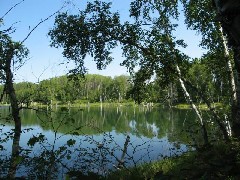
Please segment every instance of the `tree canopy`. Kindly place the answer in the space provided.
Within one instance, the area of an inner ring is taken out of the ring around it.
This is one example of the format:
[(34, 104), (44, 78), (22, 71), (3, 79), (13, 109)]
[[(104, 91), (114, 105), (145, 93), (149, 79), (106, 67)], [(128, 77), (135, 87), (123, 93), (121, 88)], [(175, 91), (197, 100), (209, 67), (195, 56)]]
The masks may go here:
[[(111, 3), (108, 3), (96, 0), (97, 1), (87, 3), (86, 9), (81, 11), (76, 15), (65, 13), (58, 15), (55, 20), (55, 24), (53, 28), (49, 33), (52, 41), (51, 45), (57, 47), (64, 47), (63, 54), (69, 61), (73, 60), (77, 64), (75, 69), (72, 72), (84, 73), (84, 58), (89, 54), (97, 64), (98, 69), (102, 69), (112, 61), (111, 50), (120, 44), (125, 59), (121, 65), (126, 66), (131, 73), (137, 65), (140, 68), (134, 76), (135, 91), (139, 91), (153, 76), (161, 78), (161, 84), (165, 85), (170, 83), (177, 79), (179, 80), (187, 99), (191, 103), (197, 114), (199, 114), (193, 103), (192, 96), (200, 95), (200, 99), (207, 104), (213, 115), (221, 127), (223, 126), (217, 113), (212, 106), (211, 89), (206, 83), (204, 88), (199, 84), (194, 84), (195, 79), (189, 79), (187, 75), (190, 59), (187, 55), (180, 51), (179, 47), (183, 48), (187, 46), (184, 41), (175, 37), (173, 32), (176, 31), (177, 23), (181, 9), (183, 6), (186, 26), (202, 34), (201, 46), (207, 49), (206, 57), (211, 57), (211, 61), (207, 61), (210, 67), (214, 67), (211, 71), (212, 78), (216, 81), (227, 71), (231, 84), (225, 84), (235, 93), (233, 72), (231, 65), (231, 57), (223, 35), (227, 35), (230, 43), (232, 38), (226, 30), (223, 25), (218, 22), (217, 17), (220, 13), (221, 16), (225, 15), (218, 11), (218, 8), (223, 8), (224, 2), (220, 3), (221, 7), (209, 0), (199, 1), (186, 0), (172, 1), (168, 0), (160, 2), (149, 0), (144, 1), (140, 0), (135, 0), (131, 2), (129, 9), (129, 21), (121, 22), (119, 12), (113, 12), (111, 8)], [(190, 95), (185, 87), (186, 85), (197, 93)], [(232, 96), (233, 103), (232, 107), (235, 108), (237, 103), (236, 97)], [(222, 56), (223, 61), (219, 62), (219, 53), (224, 49)]]

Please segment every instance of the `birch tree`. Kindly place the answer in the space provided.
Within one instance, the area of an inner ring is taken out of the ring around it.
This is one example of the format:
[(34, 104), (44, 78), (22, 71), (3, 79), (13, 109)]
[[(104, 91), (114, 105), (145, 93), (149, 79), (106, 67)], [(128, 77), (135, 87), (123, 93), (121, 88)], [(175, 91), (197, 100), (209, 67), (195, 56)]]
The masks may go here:
[[(218, 49), (222, 50), (224, 52), (224, 56), (226, 60), (226, 73), (228, 73), (232, 98), (231, 107), (232, 110), (231, 115), (231, 119), (233, 134), (236, 137), (240, 137), (240, 88), (239, 81), (240, 63), (239, 56), (240, 28), (240, 5), (239, 1), (229, 0), (224, 1), (222, 0), (216, 0), (212, 1), (208, 0), (201, 1), (187, 0), (182, 0), (184, 7), (185, 15), (186, 19), (186, 23), (188, 27), (201, 33), (203, 37), (200, 45), (211, 51)], [(234, 53), (234, 59), (231, 59), (230, 53)], [(234, 60), (234, 67), (233, 69), (232, 62)], [(236, 79), (234, 76), (236, 70)], [(218, 62), (215, 63), (217, 66)]]
[[(114, 59), (111, 55), (112, 49), (120, 45), (122, 49), (122, 53), (125, 58), (121, 65), (126, 66), (130, 73), (134, 73), (134, 68), (138, 65), (141, 78), (138, 80), (145, 82), (155, 76), (162, 77), (166, 82), (170, 82), (176, 79), (180, 79), (193, 90), (198, 91), (184, 76), (188, 68), (187, 64), (189, 57), (180, 51), (179, 47), (185, 48), (187, 46), (184, 41), (174, 36), (172, 32), (176, 31), (177, 24), (173, 23), (173, 19), (178, 20), (179, 16), (179, 4), (183, 2), (187, 26), (202, 33), (203, 37), (201, 45), (211, 51), (219, 50), (224, 48), (224, 40), (220, 31), (219, 24), (214, 18), (217, 13), (211, 9), (215, 8), (210, 0), (200, 1), (189, 1), (185, 0), (173, 1), (169, 0), (156, 2), (151, 0), (135, 0), (131, 2), (129, 17), (133, 23), (128, 22), (128, 21), (121, 23), (120, 18), (120, 14), (111, 10), (111, 3), (96, 1), (92, 3), (88, 3), (86, 9), (75, 15), (63, 13), (56, 17), (54, 27), (49, 33), (51, 40), (51, 45), (55, 47), (63, 47), (63, 56), (69, 60), (74, 62), (76, 66), (70, 73), (87, 73), (83, 62), (88, 54), (96, 63), (98, 69), (103, 69)], [(226, 140), (229, 140), (224, 123), (224, 119), (217, 112), (212, 105), (208, 97), (201, 92), (202, 98), (212, 113), (215, 120), (219, 126)], [(232, 84), (231, 86), (234, 99), (234, 80), (232, 74), (231, 65), (229, 71)], [(227, 58), (226, 68), (229, 63), (230, 58)], [(203, 20), (199, 20), (203, 15)], [(224, 56), (228, 56), (227, 51)]]

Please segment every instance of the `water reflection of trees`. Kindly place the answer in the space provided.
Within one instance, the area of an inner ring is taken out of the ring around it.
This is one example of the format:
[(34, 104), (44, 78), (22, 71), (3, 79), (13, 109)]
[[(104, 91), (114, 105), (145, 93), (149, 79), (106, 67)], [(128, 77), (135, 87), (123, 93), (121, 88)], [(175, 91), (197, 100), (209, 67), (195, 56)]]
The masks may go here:
[[(111, 170), (115, 170), (118, 168), (126, 168), (130, 165), (135, 166), (138, 164), (140, 159), (144, 159), (147, 162), (151, 161), (151, 156), (147, 161), (146, 158), (149, 152), (147, 151), (138, 157), (134, 157), (137, 153), (147, 148), (146, 142), (135, 144), (131, 141), (131, 137), (127, 136), (120, 141), (116, 139), (107, 133), (104, 133), (101, 139), (86, 135), (85, 138), (77, 139), (78, 138), (69, 139), (69, 138), (60, 140), (57, 136), (56, 140), (63, 141), (60, 146), (57, 141), (50, 143), (48, 138), (41, 134), (34, 135), (29, 139), (27, 148), (26, 146), (19, 147), (19, 137), (13, 136), (13, 142), (18, 142), (18, 143), (13, 143), (13, 147), (11, 155), (4, 160), (0, 166), (5, 168), (5, 172), (1, 170), (0, 177), (5, 178), (12, 178), (16, 176), (19, 177), (21, 176), (36, 179), (40, 178), (47, 179), (63, 179), (67, 173), (70, 176), (83, 176), (88, 174), (89, 172), (102, 175), (106, 174)], [(39, 150), (34, 149), (37, 145)], [(84, 143), (88, 141), (88, 146)], [(152, 143), (150, 140), (148, 144)]]
[(15, 176), (17, 169), (19, 159), (21, 158), (20, 153), (20, 137), (21, 133), (14, 133), (13, 141), (12, 146), (12, 152), (10, 160), (9, 170), (8, 173), (8, 177), (9, 179), (13, 179)]
[[(114, 130), (118, 133), (122, 133), (127, 132), (134, 134), (139, 137), (143, 136), (151, 138), (156, 137), (161, 138), (169, 135), (174, 142), (174, 136), (182, 136), (185, 142), (190, 140), (188, 140), (185, 133), (182, 133), (183, 129), (183, 126), (187, 126), (189, 124), (195, 123), (195, 115), (190, 111), (186, 110), (162, 109), (163, 108), (155, 109), (151, 109), (142, 107), (128, 108), (130, 107), (102, 108), (93, 108), (89, 109), (70, 109), (70, 111), (67, 109), (59, 109), (52, 111), (42, 111), (36, 112), (32, 110), (27, 110), (20, 112), (23, 120), (23, 126), (33, 126), (40, 125), (45, 130), (49, 130), (54, 131), (54, 128), (57, 128), (58, 132), (64, 134), (71, 133), (70, 129), (74, 129), (81, 126), (81, 131), (77, 132), (80, 134), (96, 134), (100, 133), (99, 129), (104, 132), (110, 132)], [(2, 113), (6, 116), (7, 112), (6, 111)]]
[[(121, 167), (135, 166), (140, 163), (149, 161), (173, 154), (177, 154), (187, 150), (181, 143), (177, 149), (173, 150), (175, 146), (174, 142), (169, 144), (168, 139), (172, 141), (181, 141), (172, 134), (178, 133), (177, 126), (182, 125), (181, 120), (179, 124), (175, 118), (180, 118), (181, 113), (175, 116), (176, 113), (169, 112), (161, 109), (149, 110), (138, 108), (133, 109), (127, 108), (117, 108), (102, 109), (101, 113), (98, 108), (93, 108), (89, 114), (85, 109), (80, 111), (72, 109), (70, 111), (63, 109), (60, 111), (40, 111), (36, 113), (30, 110), (22, 112), (23, 126), (36, 125), (32, 120), (36, 120), (40, 123), (44, 130), (50, 130), (51, 134), (51, 138), (44, 134), (37, 132), (31, 132), (27, 144), (19, 146), (19, 142), (20, 136), (8, 136), (9, 139), (13, 138), (13, 143), (11, 152), (5, 159), (1, 156), (1, 167), (6, 170), (1, 172), (0, 177), (14, 177), (15, 173), (33, 178), (64, 178), (65, 174), (72, 176), (83, 173), (82, 176), (89, 172), (101, 174), (105, 174), (111, 170)], [(164, 153), (162, 154), (154, 152), (156, 148), (163, 149)], [(22, 131), (24, 136), (26, 132), (32, 129), (27, 129)], [(59, 171), (62, 171), (61, 177), (59, 177)], [(135, 123), (134, 127), (129, 124)], [(7, 113), (2, 113), (7, 117)], [(167, 140), (166, 135), (169, 136)]]
[[(178, 129), (182, 127), (182, 123), (181, 122), (183, 118), (179, 116), (178, 111), (174, 112), (174, 116), (170, 117), (171, 111), (160, 109), (152, 111), (141, 108), (135, 108), (135, 114), (134, 109), (121, 107), (117, 109), (111, 108), (101, 110), (96, 108), (92, 108), (90, 113), (83, 111), (78, 112), (78, 111), (71, 110), (70, 115), (65, 116), (62, 112), (55, 112), (55, 114), (52, 114), (52, 118), (56, 120), (56, 124), (63, 121), (66, 123), (66, 126), (61, 126), (59, 130), (61, 132), (66, 133), (66, 131), (69, 131), (70, 126), (76, 127), (77, 126), (83, 126), (81, 130), (83, 134), (94, 134), (99, 133), (96, 129), (100, 129), (105, 132), (110, 132), (114, 130), (119, 133), (129, 132), (138, 136), (143, 136), (152, 138), (156, 136), (160, 138), (166, 136), (166, 134), (170, 134), (176, 133)], [(43, 121), (43, 127), (50, 130), (53, 127), (49, 126), (47, 127), (45, 121)], [(131, 122), (135, 124), (134, 128), (130, 127)], [(173, 131), (173, 127), (177, 125), (178, 126), (174, 132)], [(47, 118), (42, 117), (41, 119), (49, 119), (49, 117)]]

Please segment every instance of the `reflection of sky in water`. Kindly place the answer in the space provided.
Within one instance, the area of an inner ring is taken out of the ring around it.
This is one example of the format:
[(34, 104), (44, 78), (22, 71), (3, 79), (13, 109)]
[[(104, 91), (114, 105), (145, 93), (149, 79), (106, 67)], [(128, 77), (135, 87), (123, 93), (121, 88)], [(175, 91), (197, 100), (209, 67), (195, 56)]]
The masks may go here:
[[(76, 144), (68, 149), (72, 151), (71, 156), (69, 160), (65, 157), (61, 160), (66, 166), (71, 167), (77, 167), (76, 164), (79, 165), (78, 161), (82, 163), (88, 159), (96, 163), (91, 163), (87, 164), (89, 169), (95, 171), (99, 171), (100, 167), (103, 166), (101, 163), (97, 164), (93, 158), (98, 158), (101, 154), (101, 150), (106, 150), (104, 156), (108, 159), (108, 163), (104, 163), (105, 169), (113, 169), (119, 162), (115, 159), (121, 160), (123, 152), (124, 144), (126, 140), (128, 134), (130, 138), (130, 142), (128, 144), (127, 151), (124, 157), (126, 167), (127, 166), (132, 166), (140, 163), (147, 162), (154, 160), (162, 159), (163, 157), (175, 155), (185, 151), (187, 151), (187, 147), (181, 143), (177, 149), (174, 143), (168, 141), (167, 136), (160, 139), (156, 137), (150, 138), (129, 133), (129, 134), (116, 133), (115, 129), (114, 131), (108, 132), (96, 135), (65, 135), (60, 133), (56, 133), (56, 140), (55, 137), (55, 133), (52, 131), (44, 131), (41, 127), (37, 126), (26, 126), (28, 127), (23, 127), (24, 133), (22, 133), (20, 140), (20, 146), (23, 148), (29, 149), (27, 143), (30, 137), (36, 136), (40, 133), (44, 134), (47, 139), (46, 143), (40, 145), (38, 144), (33, 147), (33, 153), (31, 153), (31, 156), (36, 157), (42, 152), (43, 148), (49, 149), (53, 148), (53, 144), (56, 151), (59, 147), (64, 146), (69, 139), (73, 139), (76, 140)], [(6, 156), (10, 154), (12, 146), (12, 141), (8, 141), (2, 145), (7, 149), (1, 154)], [(157, 134), (159, 129), (157, 128), (155, 124), (148, 124), (147, 126), (152, 132)], [(80, 156), (81, 150), (89, 153), (97, 155), (97, 157), (94, 157)], [(136, 125), (136, 121), (130, 121), (129, 126), (134, 129)], [(2, 133), (7, 132), (13, 127), (9, 126), (5, 126)], [(102, 145), (102, 149), (98, 148), (100, 143)], [(18, 170), (19, 175), (21, 175), (21, 169)], [(32, 128), (33, 130), (27, 131), (28, 128)], [(61, 168), (59, 170), (63, 171)]]
[[(187, 151), (187, 146), (172, 141), (181, 141), (179, 137), (173, 136), (173, 132), (178, 129), (178, 121), (181, 125), (181, 119), (178, 115), (174, 119), (170, 119), (169, 112), (164, 110), (158, 109), (153, 112), (147, 112), (129, 108), (125, 109), (121, 108), (117, 109), (107, 109), (101, 113), (99, 110), (92, 108), (91, 111), (86, 110), (78, 111), (71, 110), (71, 113), (59, 114), (55, 113), (53, 122), (56, 127), (59, 125), (57, 122), (70, 117), (74, 117), (74, 123), (70, 125), (66, 125), (62, 124), (59, 133), (54, 133), (49, 122), (38, 120), (34, 111), (22, 112), (23, 120), (28, 120), (23, 122), (23, 132), (20, 139), (20, 146), (24, 149), (29, 149), (33, 150), (30, 154), (31, 157), (38, 157), (42, 153), (44, 149), (51, 150), (51, 149), (58, 150), (63, 146), (67, 146), (71, 156), (67, 158), (67, 154), (62, 153), (63, 157), (59, 159), (61, 163), (70, 168), (81, 169), (85, 165), (88, 170), (103, 173), (107, 170), (115, 169), (124, 155), (125, 166), (133, 166), (142, 163), (160, 159), (167, 156), (172, 156)], [(27, 145), (29, 138), (39, 135), (41, 133), (48, 139), (42, 144), (37, 144), (32, 148)], [(12, 140), (2, 144), (6, 150), (1, 152), (0, 157), (10, 157), (12, 146)], [(75, 129), (83, 124), (89, 124), (91, 127), (81, 129), (80, 135), (73, 135), (66, 133), (71, 131), (73, 125)], [(0, 139), (4, 138), (3, 134), (10, 131), (14, 125), (7, 124), (0, 133)], [(128, 144), (126, 154), (122, 155), (127, 135), (131, 138)], [(77, 141), (73, 146), (69, 147), (66, 145), (69, 138)], [(18, 170), (19, 175), (23, 174), (24, 167), (20, 166)], [(66, 172), (62, 165), (58, 164), (59, 171)], [(30, 127), (33, 130), (27, 131)], [(156, 121), (155, 117), (159, 117)], [(105, 133), (100, 132), (105, 131)]]
[(152, 131), (153, 135), (156, 136), (158, 135), (159, 128), (157, 127), (155, 123), (151, 124), (150, 125), (147, 121), (147, 129)]
[[(158, 136), (159, 132), (159, 129), (155, 123), (149, 124), (151, 123), (146, 122), (146, 127), (148, 131), (152, 133), (153, 136)], [(137, 126), (136, 128), (137, 122), (135, 120), (131, 120), (129, 123), (129, 127), (131, 128), (132, 132), (137, 132)]]
[(129, 123), (129, 127), (133, 130), (136, 130), (136, 124), (137, 124), (135, 120), (131, 120)]

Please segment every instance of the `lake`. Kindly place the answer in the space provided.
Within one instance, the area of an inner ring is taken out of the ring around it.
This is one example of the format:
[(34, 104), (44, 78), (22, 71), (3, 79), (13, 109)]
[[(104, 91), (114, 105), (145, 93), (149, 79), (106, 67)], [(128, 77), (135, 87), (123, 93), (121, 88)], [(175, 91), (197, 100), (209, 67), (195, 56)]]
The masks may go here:
[(1, 166), (0, 173), (0, 177), (5, 177), (9, 171), (11, 164), (13, 154), (12, 149), (19, 147), (19, 152), (18, 156), (15, 160), (14, 173), (18, 176), (30, 177), (34, 178), (52, 175), (52, 178), (57, 178), (62, 179), (66, 177), (67, 172), (92, 172), (104, 175), (110, 171), (125, 167), (130, 167), (138, 165), (142, 163), (150, 162), (162, 159), (166, 157), (178, 155), (192, 148), (188, 146), (192, 139), (185, 130), (192, 126), (196, 121), (196, 115), (190, 110), (183, 110), (163, 108), (148, 108), (141, 106), (131, 107), (115, 106), (108, 106), (104, 107), (91, 107), (73, 108), (69, 109), (65, 108), (61, 108), (49, 110), (21, 110), (22, 126), (22, 133), (19, 141), (14, 142), (13, 131), (14, 125), (9, 119), (10, 108), (6, 107), (1, 107), (0, 134), (1, 151), (0, 160)]

